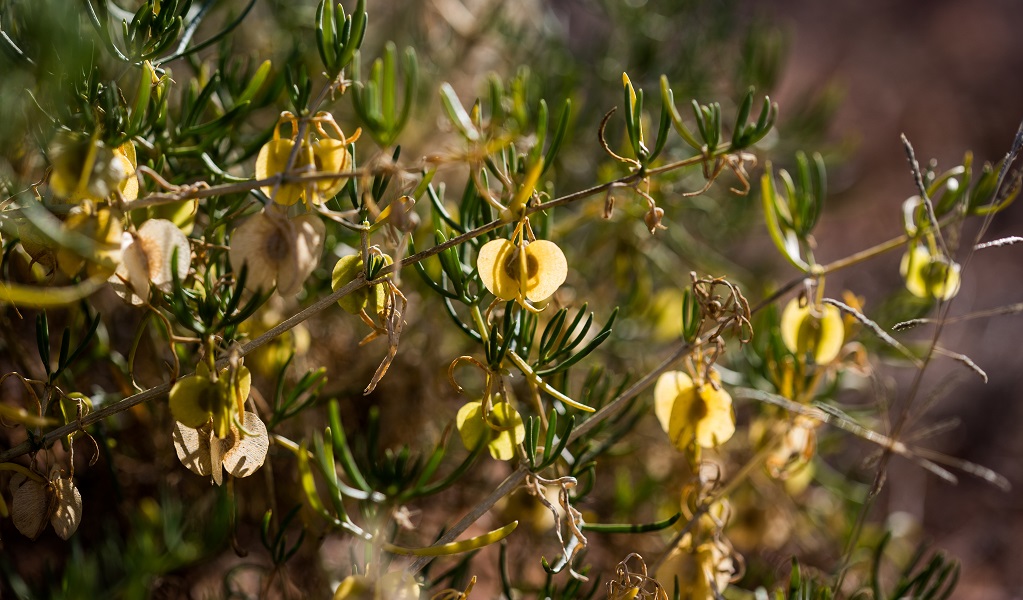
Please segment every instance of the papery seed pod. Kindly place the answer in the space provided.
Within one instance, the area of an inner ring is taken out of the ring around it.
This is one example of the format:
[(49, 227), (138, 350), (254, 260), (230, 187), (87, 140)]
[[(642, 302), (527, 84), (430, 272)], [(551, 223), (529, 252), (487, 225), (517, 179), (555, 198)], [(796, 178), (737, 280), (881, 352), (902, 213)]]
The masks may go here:
[(82, 510), (81, 495), (71, 479), (63, 477), (55, 467), (51, 472), (49, 481), (36, 481), (17, 474), (11, 481), (12, 497), (11, 519), (19, 531), (31, 539), (35, 539), (42, 533), (48, 521), (53, 526), (56, 533), (65, 540), (75, 533), (81, 520)]
[(184, 466), (198, 475), (210, 476), (215, 484), (221, 485), (223, 481), (223, 471), (225, 467), (231, 475), (238, 477), (247, 477), (260, 468), (265, 460), (269, 445), (268, 433), (265, 425), (255, 413), (246, 411), (243, 415), (242, 430), (232, 423), (228, 435), (220, 440), (208, 424), (197, 429), (186, 426), (179, 422), (175, 423), (172, 436), (176, 454)]
[[(33, 263), (40, 264), (46, 269), (47, 273), (51, 273), (55, 270), (57, 263), (57, 253), (54, 248), (54, 244), (48, 239), (40, 234), (35, 227), (27, 223), (22, 223), (18, 225), (18, 235), (22, 248), (31, 258)], [(78, 263), (79, 269), (82, 263)]]
[(14, 525), (24, 535), (34, 540), (42, 533), (49, 519), (54, 496), (46, 483), (26, 478), (19, 474), (11, 478), (12, 501), (11, 514)]
[(57, 477), (52, 480), (51, 485), (54, 495), (54, 509), (50, 521), (57, 535), (65, 540), (75, 533), (81, 520), (82, 514), (82, 501), (80, 493), (70, 478)]
[(278, 292), (284, 297), (296, 294), (319, 261), (325, 235), (325, 227), (319, 218), (311, 214), (302, 215), (291, 219), (264, 211), (252, 216), (232, 232), (229, 255), (232, 268), (236, 273), (240, 272), (243, 265), (248, 265), (246, 288), (252, 290), (268, 290), (276, 284)]
[(135, 305), (142, 305), (148, 299), (151, 285), (164, 292), (170, 292), (176, 271), (178, 281), (188, 276), (191, 262), (191, 252), (187, 237), (170, 221), (162, 219), (151, 219), (143, 224), (135, 234), (124, 233), (122, 237), (122, 261), (109, 281), (121, 298)]

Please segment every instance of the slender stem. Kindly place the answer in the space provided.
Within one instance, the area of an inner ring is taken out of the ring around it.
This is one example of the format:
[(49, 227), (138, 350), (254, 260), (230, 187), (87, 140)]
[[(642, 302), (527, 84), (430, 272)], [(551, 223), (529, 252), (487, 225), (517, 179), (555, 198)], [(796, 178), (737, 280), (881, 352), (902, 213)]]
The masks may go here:
[(829, 274), (866, 261), (886, 252), (897, 249), (909, 242), (910, 238), (908, 235), (904, 234), (872, 247), (855, 253), (847, 257), (832, 262), (827, 264), (822, 267), (821, 274)]
[[(573, 442), (590, 431), (598, 424), (624, 408), (626, 403), (637, 396), (654, 382), (659, 376), (676, 362), (691, 352), (694, 348), (693, 344), (682, 343), (667, 359), (571, 432), (569, 443)], [(510, 475), (490, 494), (482, 500), (439, 539), (434, 545), (442, 545), (453, 541), (500, 500), (519, 486), (530, 471), (526, 465), (522, 465)], [(417, 573), (431, 561), (433, 557), (420, 557), (406, 569), (411, 574)]]
[[(439, 546), (452, 542), (496, 504), (502, 498), (509, 494), (519, 486), (530, 472), (527, 466), (522, 465), (511, 474), (490, 494), (482, 500), (439, 539), (433, 546)], [(429, 563), (435, 557), (425, 556), (420, 556), (406, 568), (407, 572), (414, 575)]]

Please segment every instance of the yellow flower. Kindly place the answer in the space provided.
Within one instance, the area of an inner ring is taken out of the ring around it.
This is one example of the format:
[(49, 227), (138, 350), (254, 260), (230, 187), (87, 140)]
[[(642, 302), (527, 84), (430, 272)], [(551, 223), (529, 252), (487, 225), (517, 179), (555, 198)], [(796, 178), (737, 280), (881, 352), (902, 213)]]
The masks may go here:
[(815, 307), (808, 303), (801, 307), (799, 298), (793, 298), (786, 306), (782, 313), (780, 329), (784, 345), (799, 359), (809, 356), (814, 364), (827, 365), (837, 358), (844, 342), (845, 327), (841, 311), (833, 305), (825, 304)]
[(74, 277), (85, 267), (89, 276), (106, 278), (112, 274), (122, 259), (122, 236), (123, 230), (120, 219), (108, 207), (95, 210), (90, 206), (74, 208), (64, 223), (64, 228), (68, 233), (84, 236), (95, 243), (87, 260), (71, 249), (62, 247), (56, 251), (56, 264), (68, 277)]
[[(338, 174), (346, 171), (351, 163), (351, 157), (346, 146), (360, 138), (361, 130), (357, 130), (351, 138), (346, 138), (328, 113), (320, 113), (314, 119), (316, 130), (324, 136), (312, 141), (308, 136), (298, 148), (292, 168), (292, 172), (324, 174)], [(265, 186), (261, 190), (278, 204), (289, 206), (303, 199), (307, 202), (316, 204), (337, 194), (344, 186), (346, 180), (342, 177), (309, 182), (281, 183), (274, 192), (274, 186)], [(274, 132), (274, 138), (262, 147), (257, 157), (255, 171), (255, 179), (262, 180), (285, 171), (290, 157), (296, 146), (295, 139), (280, 139), (280, 125), (291, 120), (293, 129), (295, 125), (294, 116), (284, 115)], [(323, 122), (331, 125), (340, 139), (328, 137), (322, 127)]]
[(126, 200), (136, 200), (139, 191), (138, 180), (134, 176), (136, 168), (136, 154), (134, 146), (130, 141), (112, 150), (99, 140), (86, 138), (78, 138), (62, 132), (53, 143), (50, 152), (53, 169), (48, 183), (56, 196), (73, 201), (88, 199), (100, 201), (110, 197), (117, 189)]
[[(378, 315), (384, 311), (386, 300), (386, 293), (383, 283), (375, 285), (361, 288), (340, 298), (337, 303), (347, 312), (354, 315), (358, 314), (364, 309), (369, 308)], [(363, 260), (357, 255), (348, 255), (339, 259), (332, 272), (332, 288), (335, 292), (356, 279), (364, 270)], [(384, 255), (385, 264), (392, 264), (390, 256)]]
[(903, 256), (900, 267), (900, 271), (905, 280), (907, 289), (915, 296), (922, 298), (935, 298), (939, 300), (947, 300), (953, 297), (958, 293), (960, 285), (960, 265), (946, 259), (942, 256), (932, 254), (928, 249), (921, 245), (915, 245)]
[(169, 397), (169, 407), (175, 420), (193, 429), (202, 427), (212, 420), (214, 433), (222, 439), (228, 435), (235, 416), (241, 414), (251, 389), (251, 373), (245, 366), (240, 367), (233, 373), (227, 369), (223, 369), (215, 382), (205, 364), (200, 362), (194, 374), (179, 379), (170, 390)]
[(669, 371), (660, 376), (655, 386), (655, 413), (662, 427), (668, 434), (672, 442), (679, 450), (684, 451), (693, 444), (706, 448), (715, 447), (727, 441), (736, 431), (730, 395), (722, 389), (715, 389), (713, 385), (704, 382), (697, 386), (688, 374), (677, 371)]
[(256, 414), (246, 411), (243, 415), (242, 428), (232, 423), (228, 435), (222, 438), (218, 437), (211, 426), (205, 425), (197, 429), (186, 426), (180, 422), (176, 422), (172, 436), (176, 453), (183, 465), (197, 475), (210, 476), (216, 485), (222, 485), (224, 468), (235, 477), (245, 477), (252, 474), (264, 463), (269, 445), (269, 439), (266, 427)]
[(38, 481), (30, 479), (19, 473), (12, 477), (10, 484), (12, 495), (11, 517), (17, 529), (28, 538), (35, 539), (41, 534), (48, 521), (62, 539), (66, 540), (76, 531), (81, 519), (82, 509), (81, 495), (70, 477), (62, 477), (59, 470), (55, 467), (51, 471), (49, 479)]
[(297, 293), (306, 279), (319, 262), (325, 235), (325, 228), (321, 220), (313, 214), (306, 214), (290, 219), (283, 215), (262, 210), (251, 217), (232, 232), (229, 256), (232, 267), (237, 277), (244, 265), (248, 264), (246, 288), (250, 290), (268, 290), (276, 284), (278, 293), (286, 297)]
[(500, 400), (495, 402), (488, 415), (484, 416), (483, 403), (479, 401), (470, 402), (461, 407), (456, 416), (456, 424), (466, 449), (475, 449), (485, 438), (491, 455), (498, 460), (509, 460), (514, 459), (516, 446), (525, 440), (525, 429), (521, 416), (509, 403)]
[(517, 300), (526, 307), (527, 302), (542, 302), (551, 296), (565, 280), (567, 275), (567, 261), (561, 249), (552, 242), (544, 240), (515, 244), (505, 239), (491, 240), (480, 249), (477, 264), (478, 271), (485, 286), (491, 293), (503, 300)]
[(691, 536), (687, 533), (668, 555), (654, 574), (655, 578), (663, 587), (670, 597), (674, 597), (675, 584), (677, 580), (681, 600), (713, 600), (721, 595), (730, 582), (737, 569), (729, 547), (722, 540), (711, 540), (698, 545), (694, 548)]

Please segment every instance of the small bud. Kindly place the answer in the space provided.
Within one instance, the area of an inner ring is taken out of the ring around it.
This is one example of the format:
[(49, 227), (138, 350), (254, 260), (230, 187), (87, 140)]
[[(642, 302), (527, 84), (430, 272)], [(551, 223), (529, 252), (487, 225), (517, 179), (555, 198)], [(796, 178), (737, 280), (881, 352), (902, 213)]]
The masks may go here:
[(646, 225), (651, 234), (653, 234), (659, 229), (667, 229), (661, 222), (664, 215), (664, 211), (662, 208), (655, 206), (651, 206), (649, 211), (645, 214), (644, 219)]

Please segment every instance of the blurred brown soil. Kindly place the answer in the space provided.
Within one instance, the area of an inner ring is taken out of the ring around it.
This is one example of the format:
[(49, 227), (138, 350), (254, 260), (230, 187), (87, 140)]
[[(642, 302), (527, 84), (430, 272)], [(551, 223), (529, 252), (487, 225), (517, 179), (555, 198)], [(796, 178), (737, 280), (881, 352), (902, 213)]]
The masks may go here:
[[(969, 149), (978, 161), (997, 161), (1006, 154), (1023, 114), (1023, 40), (1018, 27), (1023, 21), (1023, 3), (1008, 1), (869, 2), (796, 0), (770, 4), (749, 3), (751, 8), (788, 27), (792, 43), (778, 99), (783, 108), (787, 99), (836, 82), (846, 94), (831, 129), (831, 138), (855, 143), (846, 165), (831, 174), (832, 203), (817, 231), (821, 260), (831, 260), (899, 234), (901, 201), (915, 193), (899, 134), (904, 133), (911, 141), (921, 162), (935, 158), (942, 169), (957, 165)], [(946, 379), (962, 368), (947, 359), (935, 362), (925, 382), (923, 396), (941, 396), (917, 427), (955, 415), (963, 421), (957, 430), (924, 442), (948, 454), (989, 466), (1009, 478), (1015, 490), (1008, 494), (965, 474), (954, 487), (903, 461), (894, 461), (885, 493), (874, 509), (877, 516), (899, 509), (921, 519), (927, 539), (960, 559), (964, 568), (955, 598), (995, 600), (1023, 597), (1023, 573), (1018, 548), (1023, 530), (1023, 436), (1019, 435), (1023, 406), (1018, 400), (1023, 386), (1023, 361), (1016, 350), (1023, 335), (1023, 316), (1015, 315), (951, 325), (944, 329), (942, 345), (970, 356), (991, 378), (986, 385), (962, 369), (961, 381), (951, 386)], [(969, 264), (951, 314), (959, 314), (1023, 301), (1023, 263), (1018, 246), (980, 251)], [(852, 269), (828, 280), (830, 290), (850, 288), (869, 297), (899, 284), (898, 255), (861, 269)], [(1023, 233), (1023, 206), (1018, 202), (997, 216), (985, 240)], [(962, 242), (969, 245), (976, 233), (968, 231)]]

